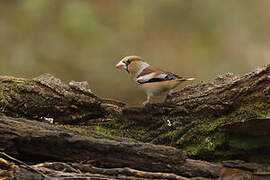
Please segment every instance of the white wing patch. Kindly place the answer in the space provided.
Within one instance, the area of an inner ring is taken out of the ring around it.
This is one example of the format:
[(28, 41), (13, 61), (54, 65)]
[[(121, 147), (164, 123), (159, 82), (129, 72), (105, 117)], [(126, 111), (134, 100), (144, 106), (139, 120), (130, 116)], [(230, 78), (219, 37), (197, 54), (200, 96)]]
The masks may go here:
[(160, 81), (162, 81), (166, 79), (164, 78), (168, 75), (164, 73), (156, 75), (158, 74), (155, 72), (154, 72), (143, 76), (142, 76), (138, 78), (137, 79), (136, 81), (141, 84), (147, 82), (148, 82), (154, 79), (160, 79)]
[(156, 73), (152, 73), (145, 75), (138, 78), (137, 77), (137, 82), (142, 83), (146, 82), (153, 78), (154, 78)]
[(164, 73), (163, 73), (161, 74), (160, 74), (154, 77), (155, 78), (166, 79), (164, 78), (168, 75)]

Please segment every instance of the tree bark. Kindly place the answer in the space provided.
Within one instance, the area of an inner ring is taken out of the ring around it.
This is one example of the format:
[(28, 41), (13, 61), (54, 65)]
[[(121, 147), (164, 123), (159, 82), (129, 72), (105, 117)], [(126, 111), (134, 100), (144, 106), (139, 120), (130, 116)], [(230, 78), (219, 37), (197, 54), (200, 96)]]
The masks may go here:
[(87, 162), (102, 167), (112, 168), (121, 167), (128, 167), (140, 170), (155, 172), (160, 172), (175, 173), (180, 175), (197, 176), (203, 174), (207, 177), (219, 177), (221, 173), (221, 166), (207, 163), (203, 163), (196, 165), (192, 162), (187, 160), (185, 153), (181, 150), (171, 147), (159, 145), (155, 145), (147, 143), (143, 143), (133, 140), (114, 137), (108, 137), (101, 135), (93, 134), (90, 132), (82, 132), (82, 129), (69, 129), (51, 125), (49, 124), (31, 121), (22, 119), (0, 118), (0, 149), (9, 154), (27, 162), (50, 161), (77, 162)]
[[(24, 119), (14, 119), (5, 117), (0, 119), (0, 149), (7, 153), (0, 153), (0, 176), (21, 179), (40, 179), (56, 177), (69, 177), (85, 179), (92, 177), (109, 178), (120, 174), (133, 177), (177, 179), (186, 180), (193, 177), (201, 177), (215, 179), (224, 179), (235, 176), (244, 177), (251, 180), (257, 177), (264, 179), (270, 178), (269, 174), (260, 174), (259, 176), (248, 171), (227, 168), (222, 165), (214, 164), (203, 161), (188, 159), (183, 151), (172, 147), (143, 143), (133, 140), (94, 134), (90, 132), (87, 133), (77, 129), (60, 126), (54, 126), (46, 123), (36, 122)], [(35, 162), (58, 161), (62, 162), (44, 163), (29, 166), (22, 162), (23, 161), (33, 164)], [(9, 155), (16, 157), (11, 159)], [(231, 165), (227, 162), (227, 166)]]
[(31, 80), (27, 79), (10, 77), (8, 76), (0, 76), (0, 110), (7, 115), (15, 117), (26, 117), (32, 119), (36, 119), (53, 118), (54, 122), (65, 124), (67, 123), (72, 124), (78, 124), (89, 120), (92, 122), (101, 118), (104, 120), (106, 119), (110, 119), (117, 116), (121, 110), (121, 107), (125, 105), (124, 103), (112, 100), (101, 99), (91, 92), (87, 82), (79, 82), (71, 81), (68, 85), (64, 84), (58, 79), (49, 74), (45, 74)]
[[(232, 172), (220, 165), (187, 159), (181, 149), (185, 151), (189, 157), (211, 161), (217, 161), (238, 159), (250, 162), (270, 164), (270, 139), (269, 135), (270, 129), (269, 123), (270, 111), (270, 65), (251, 73), (238, 77), (229, 73), (219, 77), (212, 83), (201, 82), (195, 85), (188, 86), (177, 92), (163, 103), (149, 104), (144, 107), (126, 107), (124, 103), (115, 100), (103, 99), (96, 96), (88, 87), (87, 82), (71, 82), (67, 85), (50, 75), (46, 74), (33, 79), (28, 79), (0, 76), (0, 109), (3, 114), (14, 117), (32, 119), (42, 121), (51, 120), (54, 124), (48, 124), (34, 121), (0, 118), (0, 150), (26, 161), (34, 161), (55, 160), (76, 162), (91, 161), (99, 167), (122, 167), (127, 166), (134, 169), (157, 172), (173, 173), (187, 177), (203, 176), (213, 178), (222, 177), (225, 172)], [(145, 142), (149, 142), (153, 144), (144, 144), (137, 141), (111, 137), (106, 134), (132, 138)], [(178, 150), (171, 147), (152, 145), (157, 144), (175, 146)], [(55, 124), (68, 124), (64, 126)]]
[[(217, 77), (215, 81), (211, 83), (201, 82), (195, 85), (188, 86), (181, 90), (176, 92), (168, 99), (164, 103), (150, 104), (145, 107), (124, 107), (121, 115), (117, 122), (120, 125), (105, 125), (109, 130), (120, 126), (122, 131), (126, 132), (126, 136), (148, 142), (169, 145), (184, 149), (191, 157), (209, 160), (222, 160), (239, 158), (244, 160), (251, 161), (257, 159), (258, 161), (267, 159), (270, 163), (270, 156), (269, 152), (270, 144), (270, 138), (268, 133), (270, 130), (269, 122), (270, 112), (270, 65), (239, 77), (228, 73), (223, 76)], [(224, 128), (232, 126), (236, 127), (238, 122), (244, 124), (236, 129), (237, 133)], [(139, 134), (135, 132), (140, 129)]]

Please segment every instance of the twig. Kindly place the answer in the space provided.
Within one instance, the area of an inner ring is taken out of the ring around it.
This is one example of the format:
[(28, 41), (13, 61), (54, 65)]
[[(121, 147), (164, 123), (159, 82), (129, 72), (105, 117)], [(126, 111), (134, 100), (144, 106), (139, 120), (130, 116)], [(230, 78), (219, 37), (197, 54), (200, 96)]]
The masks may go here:
[(119, 174), (131, 176), (147, 178), (152, 179), (161, 179), (180, 180), (187, 180), (189, 179), (175, 174), (169, 173), (164, 173), (156, 172), (158, 173), (142, 171), (129, 168), (114, 168), (108, 169), (95, 167), (90, 165), (87, 165), (73, 164), (82, 171), (85, 172), (95, 173), (111, 175), (119, 175)]
[(76, 169), (72, 166), (66, 163), (58, 162), (47, 162), (45, 163), (37, 164), (32, 166), (32, 167), (37, 168), (44, 168), (44, 167), (48, 169), (53, 169), (49, 166), (51, 165), (55, 165), (59, 164), (64, 167), (63, 168), (62, 170), (59, 171), (64, 172), (68, 169), (69, 169), (78, 174), (82, 176), (83, 177), (87, 177), (87, 176), (83, 174), (80, 170), (81, 169)]
[(1, 164), (9, 168), (11, 167), (11, 166), (8, 161), (7, 161), (4, 159), (0, 158), (0, 164)]
[(49, 178), (50, 178), (50, 177), (39, 171), (35, 169), (23, 162), (15, 158), (14, 158), (3, 152), (0, 152), (0, 154), (6, 157), (11, 160), (23, 165), (29, 169), (34, 171), (44, 177)]

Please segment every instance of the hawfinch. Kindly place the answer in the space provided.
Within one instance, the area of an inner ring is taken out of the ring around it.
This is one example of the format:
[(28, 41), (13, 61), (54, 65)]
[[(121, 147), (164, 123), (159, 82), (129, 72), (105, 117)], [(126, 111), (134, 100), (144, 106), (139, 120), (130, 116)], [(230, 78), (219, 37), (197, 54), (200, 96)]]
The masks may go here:
[(170, 72), (163, 71), (162, 69), (156, 68), (152, 66), (147, 63), (141, 58), (137, 56), (125, 56), (116, 66), (116, 68), (125, 70), (129, 73), (131, 77), (138, 85), (147, 95), (147, 100), (143, 102), (142, 106), (144, 106), (148, 103), (149, 103), (151, 97), (157, 95), (166, 94), (167, 92), (167, 96), (171, 96), (174, 88), (178, 86), (181, 82), (189, 80), (194, 80), (194, 78), (184, 78), (178, 75), (174, 74)]

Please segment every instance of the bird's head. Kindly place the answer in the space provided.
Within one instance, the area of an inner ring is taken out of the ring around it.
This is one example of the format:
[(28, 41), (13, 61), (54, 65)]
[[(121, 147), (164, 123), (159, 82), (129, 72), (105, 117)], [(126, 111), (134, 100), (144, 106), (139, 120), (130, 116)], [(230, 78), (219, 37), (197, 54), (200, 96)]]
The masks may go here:
[(123, 58), (122, 58), (118, 64), (116, 66), (117, 69), (123, 69), (125, 70), (132, 75), (132, 74), (136, 74), (140, 69), (142, 65), (142, 64), (146, 63), (141, 59), (143, 58), (136, 56), (127, 56)]

